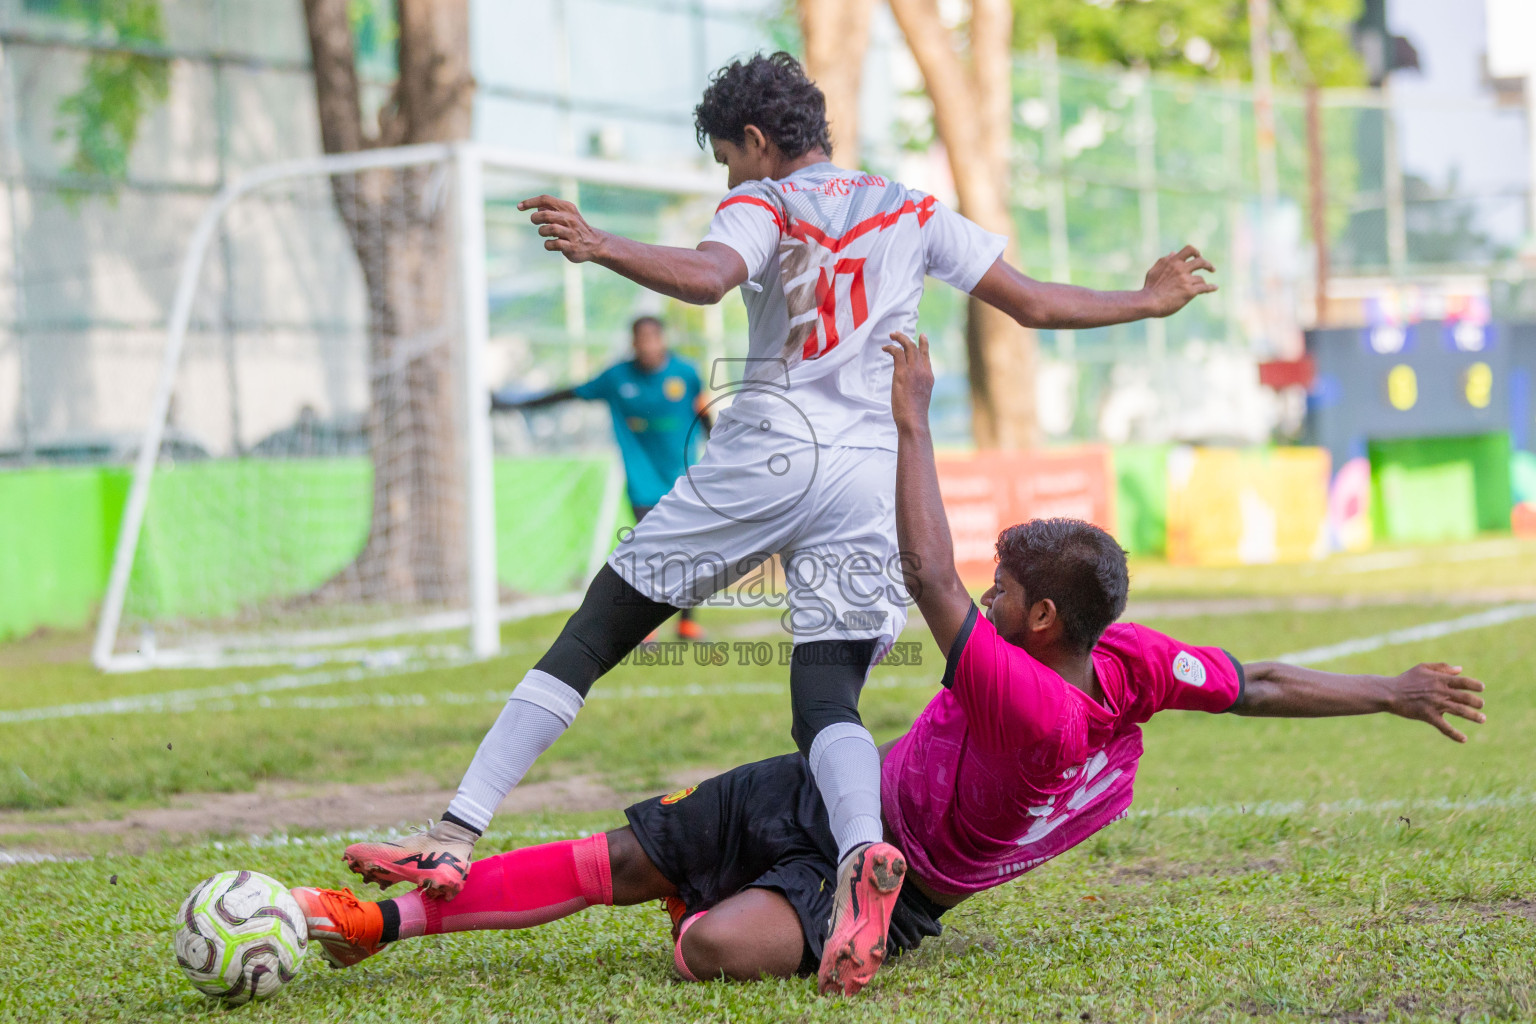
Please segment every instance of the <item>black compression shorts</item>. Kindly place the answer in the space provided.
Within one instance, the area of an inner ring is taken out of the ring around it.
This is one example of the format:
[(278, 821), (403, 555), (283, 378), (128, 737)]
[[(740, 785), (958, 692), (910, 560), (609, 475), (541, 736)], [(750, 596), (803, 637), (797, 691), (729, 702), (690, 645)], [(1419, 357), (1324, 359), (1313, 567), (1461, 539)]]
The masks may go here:
[[(634, 804), (624, 812), (639, 844), (662, 875), (675, 885), (690, 914), (710, 908), (746, 888), (766, 888), (781, 893), (797, 911), (805, 941), (800, 973), (815, 973), (821, 957), (836, 884), (836, 846), (822, 799), (804, 758), (796, 752), (746, 765), (675, 793)], [(924, 937), (940, 935), (939, 916), (946, 910), (908, 884), (903, 887), (892, 916), (888, 942), (891, 956), (916, 947)]]

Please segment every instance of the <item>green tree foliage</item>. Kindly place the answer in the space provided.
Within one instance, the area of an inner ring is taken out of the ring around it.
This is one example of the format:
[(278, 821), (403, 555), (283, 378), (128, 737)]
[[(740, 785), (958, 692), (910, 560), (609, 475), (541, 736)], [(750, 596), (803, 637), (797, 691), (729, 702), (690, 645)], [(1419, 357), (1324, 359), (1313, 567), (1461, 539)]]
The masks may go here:
[(396, 50), (399, 40), (399, 23), (394, 0), (349, 0), (347, 10), (353, 36), (355, 59), (360, 73), (366, 78), (393, 80), (398, 74)]
[[(1247, 0), (1015, 0), (1015, 46), (1031, 51), (1047, 36), (1055, 38), (1059, 55), (1095, 64), (1114, 64), (1194, 76), (1245, 80), (1251, 78)], [(1303, 71), (1321, 86), (1351, 86), (1365, 84), (1363, 65), (1351, 46), (1350, 31), (1361, 10), (1361, 0), (1272, 0), (1272, 20), (1288, 52), (1277, 52), (1273, 72), (1278, 83), (1304, 85)]]
[[(145, 115), (169, 95), (169, 60), (163, 57), (119, 50), (93, 52), (86, 65), (81, 86), (59, 103), (57, 139), (73, 141), (75, 151), (67, 166), (71, 173), (116, 182), (126, 178), (129, 158)], [(166, 38), (160, 0), (77, 0), (62, 5), (60, 13), (87, 24), (93, 31), (126, 48), (163, 47)]]

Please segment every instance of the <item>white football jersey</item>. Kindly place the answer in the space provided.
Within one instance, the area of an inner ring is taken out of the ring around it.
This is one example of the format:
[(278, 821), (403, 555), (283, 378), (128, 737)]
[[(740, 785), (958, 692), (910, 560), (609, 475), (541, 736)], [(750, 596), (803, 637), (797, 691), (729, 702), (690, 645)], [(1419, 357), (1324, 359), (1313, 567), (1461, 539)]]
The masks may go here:
[(913, 335), (926, 274), (968, 293), (1005, 249), (1006, 239), (982, 229), (929, 196), (883, 177), (819, 163), (780, 179), (748, 182), (732, 190), (718, 207), (705, 241), (724, 243), (741, 255), (750, 275), (741, 288), (749, 319), (749, 358), (711, 367), (709, 388), (734, 387), (734, 402), (720, 416), (816, 443), (895, 450), (897, 442), (890, 404), (891, 357), (881, 350), (894, 330)]

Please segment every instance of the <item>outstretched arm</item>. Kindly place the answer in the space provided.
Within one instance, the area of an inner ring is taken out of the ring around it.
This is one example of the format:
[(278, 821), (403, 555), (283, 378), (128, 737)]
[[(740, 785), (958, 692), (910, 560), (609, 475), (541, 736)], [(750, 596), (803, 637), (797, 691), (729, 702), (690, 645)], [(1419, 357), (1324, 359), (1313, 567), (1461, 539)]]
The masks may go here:
[(999, 258), (972, 289), (971, 294), (1013, 317), (1024, 326), (1039, 329), (1073, 329), (1098, 327), (1153, 317), (1165, 317), (1180, 310), (1197, 295), (1216, 291), (1218, 287), (1199, 276), (1198, 271), (1215, 271), (1194, 246), (1187, 246), (1158, 260), (1148, 272), (1142, 289), (1135, 291), (1106, 291), (1033, 280)]
[(492, 392), (491, 407), (492, 412), (536, 409), (564, 402), (579, 397), (574, 388), (568, 388), (532, 398), (514, 401), (507, 401), (500, 398), (498, 393)]
[(896, 498), (897, 531), (905, 581), (942, 653), (948, 654), (973, 605), (955, 567), (952, 539), (940, 495), (928, 414), (934, 378), (925, 334), (915, 343), (897, 331), (890, 336), (895, 343), (882, 349), (893, 356), (892, 409), (898, 432), (898, 456)]
[(695, 249), (646, 244), (591, 227), (574, 204), (545, 194), (519, 202), (518, 210), (534, 210), (530, 220), (539, 227), (546, 250), (562, 252), (571, 263), (595, 262), (659, 294), (696, 304), (713, 304), (747, 279), (748, 270), (741, 256), (730, 247), (718, 242), (703, 242)]
[(1429, 723), (1455, 742), (1465, 742), (1466, 737), (1444, 719), (1450, 713), (1479, 724), (1486, 722), (1483, 699), (1476, 695), (1485, 688), (1481, 681), (1461, 675), (1461, 668), (1440, 663), (1420, 664), (1395, 677), (1332, 673), (1273, 662), (1245, 664), (1245, 692), (1230, 712), (1241, 715), (1279, 717), (1321, 717), (1356, 715), (1386, 712)]

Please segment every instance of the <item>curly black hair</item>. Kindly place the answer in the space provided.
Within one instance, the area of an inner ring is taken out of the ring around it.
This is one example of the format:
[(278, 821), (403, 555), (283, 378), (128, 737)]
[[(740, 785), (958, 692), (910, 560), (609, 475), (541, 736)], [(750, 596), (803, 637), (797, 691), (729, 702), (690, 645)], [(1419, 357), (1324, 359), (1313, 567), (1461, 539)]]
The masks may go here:
[(1066, 641), (1079, 653), (1090, 652), (1105, 629), (1125, 611), (1129, 584), (1126, 554), (1112, 536), (1098, 527), (1081, 520), (1066, 518), (1035, 519), (1006, 529), (999, 535), (996, 548), (999, 564), (1022, 585), (1028, 604), (1049, 598), (1055, 603)]
[(769, 56), (755, 55), (746, 61), (735, 61), (715, 73), (694, 112), (697, 141), (702, 148), (711, 136), (740, 146), (745, 140), (744, 127), (754, 124), (790, 160), (817, 148), (830, 153), (831, 147), (824, 94), (806, 75), (800, 63), (788, 52), (778, 51)]

